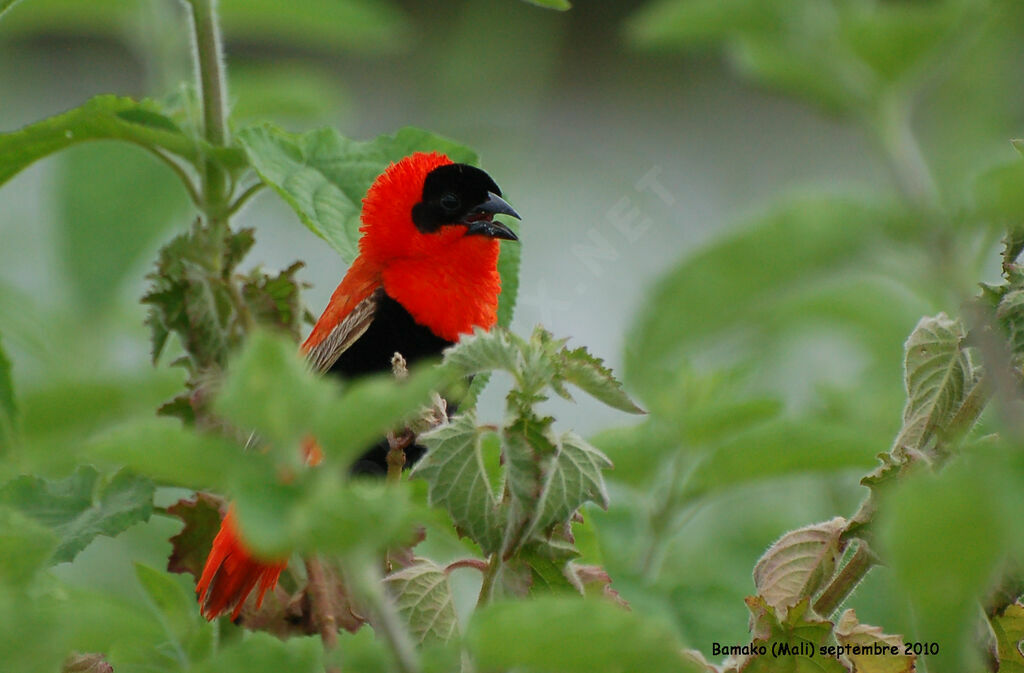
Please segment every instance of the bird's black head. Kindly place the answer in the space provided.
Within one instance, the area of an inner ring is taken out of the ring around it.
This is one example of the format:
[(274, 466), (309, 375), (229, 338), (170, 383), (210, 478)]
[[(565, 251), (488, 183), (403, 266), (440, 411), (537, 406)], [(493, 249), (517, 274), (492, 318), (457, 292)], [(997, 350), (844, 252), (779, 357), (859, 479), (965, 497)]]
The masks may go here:
[(424, 233), (432, 233), (447, 225), (462, 225), (468, 228), (468, 234), (480, 235), (509, 240), (517, 240), (517, 236), (505, 225), (492, 219), (495, 214), (505, 214), (519, 219), (519, 215), (501, 197), (500, 189), (487, 173), (480, 169), (464, 164), (446, 164), (434, 169), (425, 177), (421, 200), (412, 208), (412, 219), (418, 230)]

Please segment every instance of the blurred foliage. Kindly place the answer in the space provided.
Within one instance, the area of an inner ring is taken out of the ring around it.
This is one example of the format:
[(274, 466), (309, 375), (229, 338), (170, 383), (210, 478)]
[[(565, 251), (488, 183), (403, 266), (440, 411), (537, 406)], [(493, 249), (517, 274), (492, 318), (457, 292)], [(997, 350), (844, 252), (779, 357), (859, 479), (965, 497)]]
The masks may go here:
[[(481, 670), (621, 671), (625, 670), (877, 670), (860, 659), (756, 656), (707, 663), (712, 644), (936, 643), (919, 658), (894, 658), (878, 670), (979, 671), (989, 631), (999, 671), (1024, 670), (1020, 647), (1020, 459), (1024, 312), (1022, 159), (990, 142), (1020, 120), (1014, 84), (1021, 9), (1008, 0), (651, 0), (629, 15), (622, 33), (633, 48), (722, 54), (739, 78), (849, 125), (889, 172), (876, 189), (802, 190), (783, 195), (682, 260), (643, 297), (627, 340), (624, 377), (649, 416), (586, 440), (556, 427), (541, 405), (549, 394), (571, 398), (570, 384), (618, 409), (638, 410), (601, 362), (540, 330), (528, 339), (502, 331), (465, 340), (441, 370), (417, 372), (401, 387), (387, 377), (341, 387), (313, 378), (293, 352), (306, 318), (296, 264), (279, 271), (241, 268), (255, 233), (218, 225), (267, 186), (347, 262), (356, 252), (359, 201), (377, 172), (409, 151), (435, 149), (475, 164), (475, 151), (417, 128), (358, 142), (329, 127), (362, 97), (332, 76), (338, 52), (403, 53), (416, 28), (396, 3), (352, 0), (295, 3), (220, 1), (225, 35), (246, 51), (231, 75), (233, 145), (215, 148), (202, 134), (200, 101), (193, 87), (152, 90), (153, 99), (99, 96), (66, 113), (0, 136), (0, 182), (63, 149), (48, 199), (55, 211), (65, 313), (0, 286), (0, 333), (26, 361), (0, 355), (0, 659), (15, 672), (110, 664), (116, 671), (243, 670), (456, 670), (471, 661)], [(246, 608), (244, 626), (200, 619), (191, 580), (214, 531), (220, 504), (206, 490), (232, 495), (246, 539), (264, 554), (317, 553), (334, 557), (330, 581), (375, 629), (341, 634), (337, 650), (326, 650), (302, 596), (308, 578), (296, 562), (261, 613)], [(3, 43), (55, 34), (119, 41), (141, 57), (148, 84), (188, 80), (184, 5), (167, 1), (0, 0)], [(475, 395), (493, 369), (512, 377), (501, 425), (483, 425), (470, 407), (423, 439), (432, 449), (411, 480), (379, 485), (350, 479), (344, 471), (366, 444), (415, 416), (437, 386), (476, 372)], [(164, 367), (140, 374), (145, 354), (119, 348), (138, 311), (122, 310), (128, 278), (152, 259), (171, 227), (148, 293), (154, 352), (189, 375)], [(480, 2), (468, 8), (433, 80), (443, 85), (501, 62), (466, 59), (463, 45), (491, 27)], [(86, 587), (79, 572), (92, 553), (132, 564), (134, 598)], [(502, 247), (501, 325), (509, 325), (518, 287), (518, 247)], [(539, 18), (537, 48), (512, 65), (550, 74), (560, 57)], [(453, 560), (485, 571), (482, 607), (470, 616)], [(212, 209), (199, 180), (210, 162), (227, 175), (232, 198)], [(324, 470), (306, 470), (299, 449), (310, 432), (323, 444)], [(11, 369), (35, 366), (29, 385), (15, 388)], [(160, 402), (176, 395), (162, 410), (197, 427), (151, 417)], [(481, 99), (501, 91), (502, 76), (482, 83)], [(412, 561), (413, 522), (427, 531)], [(395, 566), (385, 582), (377, 557), (386, 552)], [(171, 555), (170, 573), (142, 561)], [(266, 450), (242, 452), (254, 432)], [(156, 539), (172, 525), (175, 546)], [(1008, 232), (1001, 264), (994, 243)], [(532, 2), (563, 11), (569, 2)]]

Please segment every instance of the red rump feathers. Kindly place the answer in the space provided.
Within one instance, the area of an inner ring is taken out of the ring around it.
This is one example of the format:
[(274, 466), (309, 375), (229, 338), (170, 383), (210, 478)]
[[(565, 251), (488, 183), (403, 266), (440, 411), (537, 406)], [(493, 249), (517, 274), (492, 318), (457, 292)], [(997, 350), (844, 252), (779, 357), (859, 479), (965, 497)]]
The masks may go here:
[(260, 607), (267, 590), (275, 586), (279, 576), (287, 564), (287, 560), (265, 561), (256, 559), (241, 541), (232, 508), (222, 521), (221, 528), (214, 541), (202, 575), (196, 588), (203, 616), (212, 619), (229, 609), (233, 609), (231, 619), (237, 619), (248, 595), (259, 584), (259, 591), (256, 607)]

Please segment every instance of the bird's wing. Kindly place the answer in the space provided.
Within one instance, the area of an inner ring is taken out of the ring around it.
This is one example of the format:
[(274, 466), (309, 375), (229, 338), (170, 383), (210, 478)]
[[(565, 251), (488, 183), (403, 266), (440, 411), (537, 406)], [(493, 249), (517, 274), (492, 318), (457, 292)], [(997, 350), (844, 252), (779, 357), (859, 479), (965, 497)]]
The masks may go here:
[(303, 345), (302, 350), (314, 372), (323, 373), (329, 370), (343, 353), (366, 332), (372, 321), (384, 292), (379, 276), (362, 263), (362, 258), (357, 258), (341, 283), (333, 294), (326, 308)]
[(324, 338), (306, 352), (306, 356), (312, 370), (319, 374), (327, 372), (344, 352), (366, 332), (374, 318), (378, 305), (384, 294), (383, 288), (378, 288), (352, 308), (345, 317), (332, 328)]

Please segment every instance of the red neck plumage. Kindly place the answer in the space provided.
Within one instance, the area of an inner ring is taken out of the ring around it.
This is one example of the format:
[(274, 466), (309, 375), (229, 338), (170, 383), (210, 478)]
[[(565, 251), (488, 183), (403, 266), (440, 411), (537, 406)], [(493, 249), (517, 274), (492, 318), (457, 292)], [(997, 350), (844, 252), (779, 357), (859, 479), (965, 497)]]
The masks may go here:
[(439, 337), (453, 342), (478, 326), (489, 330), (496, 321), (498, 297), (501, 288), (497, 265), (499, 244), (497, 240), (477, 235), (467, 236), (465, 226), (446, 226), (433, 233), (419, 232), (411, 218), (412, 207), (419, 202), (424, 178), (433, 168), (453, 162), (444, 155), (417, 153), (391, 166), (376, 181), (363, 201), (360, 256), (379, 273), (386, 292), (406, 309), (418, 323), (427, 327)]

